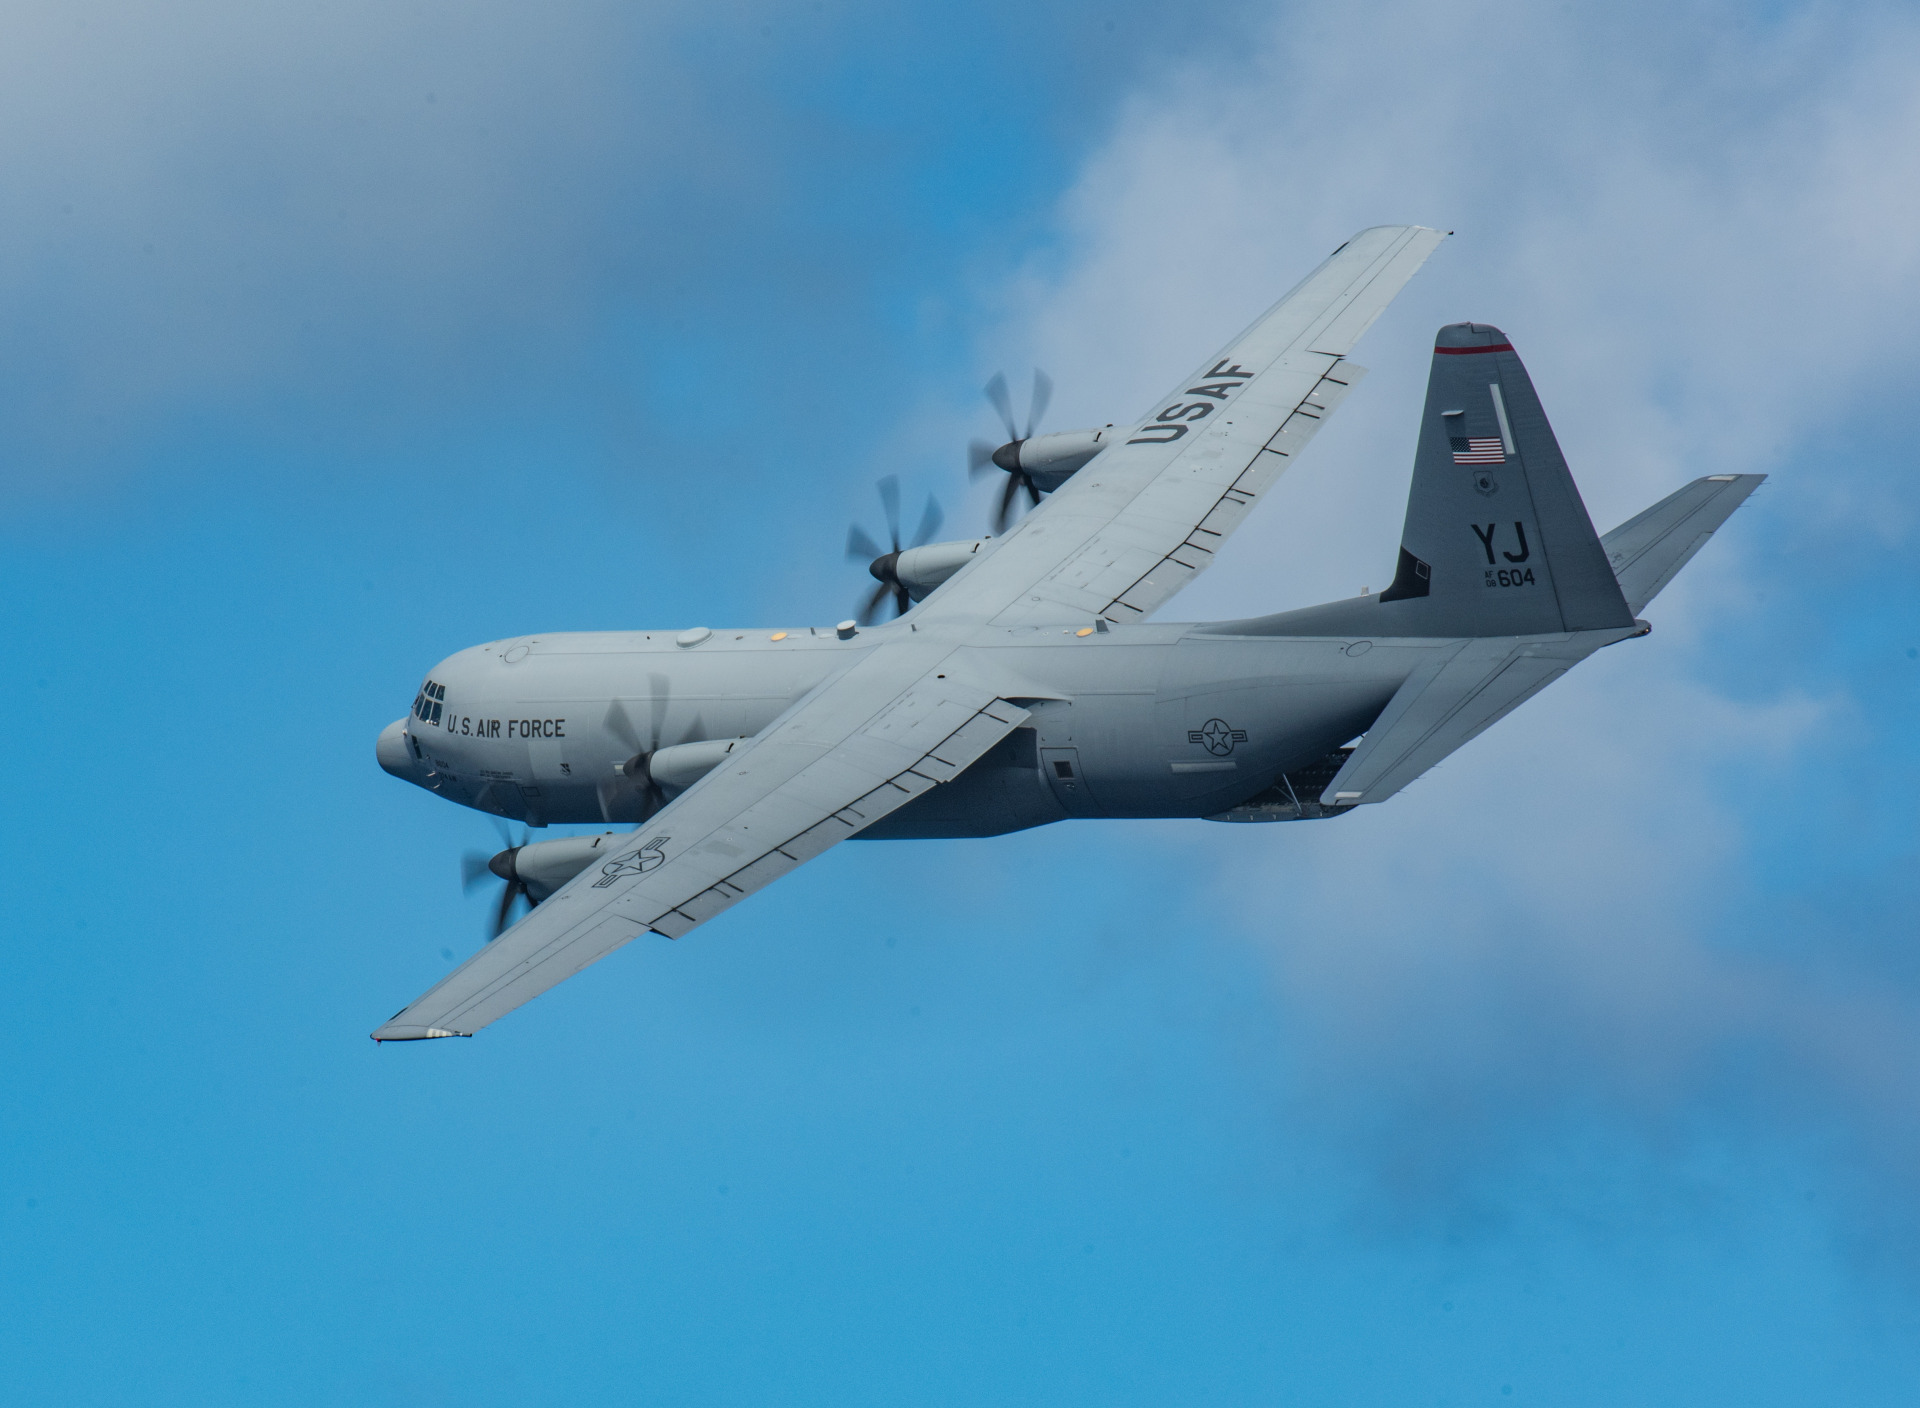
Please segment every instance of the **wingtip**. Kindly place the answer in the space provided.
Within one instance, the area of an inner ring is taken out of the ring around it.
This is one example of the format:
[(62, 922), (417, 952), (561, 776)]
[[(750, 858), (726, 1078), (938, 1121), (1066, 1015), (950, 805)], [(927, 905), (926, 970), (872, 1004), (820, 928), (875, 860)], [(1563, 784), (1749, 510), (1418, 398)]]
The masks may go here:
[(1436, 243), (1452, 236), (1455, 231), (1414, 223), (1375, 226), (1360, 232), (1353, 238), (1376, 232), (1390, 232), (1396, 235), (1421, 236), (1428, 236)]
[(377, 1043), (392, 1041), (411, 1041), (453, 1037), (471, 1037), (472, 1033), (424, 1026), (402, 1026), (390, 1023), (369, 1035)]

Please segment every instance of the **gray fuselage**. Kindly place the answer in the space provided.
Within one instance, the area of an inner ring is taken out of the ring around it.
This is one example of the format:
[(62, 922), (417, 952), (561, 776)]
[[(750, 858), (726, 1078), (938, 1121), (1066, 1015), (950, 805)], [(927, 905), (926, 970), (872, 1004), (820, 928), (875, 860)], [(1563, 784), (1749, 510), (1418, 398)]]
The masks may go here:
[[(1412, 670), (1443, 640), (1238, 634), (1235, 625), (1148, 624), (1107, 628), (1039, 627), (952, 629), (953, 668), (979, 671), (1032, 711), (1031, 721), (956, 779), (909, 804), (864, 834), (874, 839), (986, 836), (1074, 817), (1187, 818), (1217, 815), (1267, 790), (1282, 773), (1312, 764), (1368, 728)], [(715, 630), (686, 645), (695, 632), (561, 633), (494, 642), (458, 652), (432, 670), (415, 712), (383, 733), (381, 758), (388, 770), (460, 804), (535, 824), (640, 821), (647, 801), (622, 770), (634, 755), (694, 741), (753, 737), (823, 681), (910, 623), (896, 621), (841, 640), (831, 630)]]

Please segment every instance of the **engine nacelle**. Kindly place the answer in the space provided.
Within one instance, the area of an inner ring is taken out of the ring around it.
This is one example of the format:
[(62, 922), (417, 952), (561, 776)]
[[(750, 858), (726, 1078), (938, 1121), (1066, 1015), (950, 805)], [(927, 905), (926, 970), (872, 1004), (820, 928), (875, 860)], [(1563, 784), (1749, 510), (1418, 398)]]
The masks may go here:
[(629, 838), (630, 833), (610, 831), (594, 835), (570, 837), (531, 843), (502, 851), (491, 858), (487, 867), (504, 881), (523, 883), (533, 904), (541, 903), (593, 863), (610, 858), (620, 842)]
[(1112, 440), (1113, 425), (1097, 429), (1060, 432), (1009, 442), (993, 452), (992, 461), (1005, 471), (1025, 473), (1039, 491), (1050, 492), (1056, 489), (1106, 447)]
[(647, 774), (653, 781), (668, 792), (680, 792), (691, 786), (723, 761), (745, 738), (732, 738), (690, 742), (657, 749), (646, 757), (644, 764)]
[(981, 539), (935, 543), (886, 554), (874, 560), (869, 569), (871, 575), (881, 582), (902, 587), (915, 602), (922, 600), (962, 569), (989, 539)]

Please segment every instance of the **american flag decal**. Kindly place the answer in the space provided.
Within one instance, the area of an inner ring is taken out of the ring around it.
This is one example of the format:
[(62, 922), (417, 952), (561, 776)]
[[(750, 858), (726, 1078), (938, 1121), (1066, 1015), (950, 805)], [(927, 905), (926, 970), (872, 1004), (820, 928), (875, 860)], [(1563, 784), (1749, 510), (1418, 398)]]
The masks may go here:
[(1504, 464), (1503, 444), (1499, 437), (1456, 437), (1450, 437), (1453, 462), (1458, 465)]

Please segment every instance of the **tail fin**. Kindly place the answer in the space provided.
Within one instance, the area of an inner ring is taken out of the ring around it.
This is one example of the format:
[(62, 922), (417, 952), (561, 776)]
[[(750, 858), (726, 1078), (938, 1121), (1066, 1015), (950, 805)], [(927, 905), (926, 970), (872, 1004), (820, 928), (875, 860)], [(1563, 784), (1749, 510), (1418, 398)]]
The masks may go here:
[(1396, 633), (1485, 637), (1615, 629), (1634, 620), (1526, 371), (1503, 332), (1488, 325), (1465, 323), (1442, 327), (1437, 338), (1395, 579), (1379, 599), (1397, 620)]

